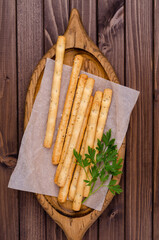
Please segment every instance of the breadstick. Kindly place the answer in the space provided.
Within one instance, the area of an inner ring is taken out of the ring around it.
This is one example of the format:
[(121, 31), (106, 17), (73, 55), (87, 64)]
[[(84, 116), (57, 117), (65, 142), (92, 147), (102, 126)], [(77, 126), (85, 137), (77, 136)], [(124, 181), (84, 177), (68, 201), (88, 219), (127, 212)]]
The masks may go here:
[[(108, 114), (110, 105), (111, 104), (112, 94), (112, 90), (110, 89), (105, 89), (104, 92), (102, 100), (101, 108), (97, 125), (96, 136), (95, 135), (94, 148), (98, 147), (97, 146), (97, 141), (98, 139), (101, 140), (103, 135), (104, 127), (105, 126)], [(88, 197), (90, 190), (91, 186), (85, 186), (84, 191), (84, 197)], [(87, 173), (88, 174), (88, 178), (90, 179), (92, 178), (89, 169)]]
[[(88, 146), (93, 147), (94, 143), (95, 133), (96, 133), (96, 129), (99, 113), (102, 97), (102, 93), (101, 91), (97, 91), (95, 94), (91, 111), (88, 123), (88, 133), (85, 148), (85, 153), (88, 153)], [(83, 168), (81, 168), (80, 173), (78, 180), (77, 187), (75, 195), (73, 202), (73, 210), (78, 211), (80, 210), (83, 197), (83, 193), (85, 185), (84, 179), (85, 181), (86, 177), (86, 174)], [(85, 168), (86, 172), (87, 172), (88, 167)]]
[(97, 146), (97, 139), (101, 140), (103, 135), (104, 129), (106, 123), (109, 110), (112, 98), (112, 90), (110, 89), (105, 89), (103, 95), (102, 101), (101, 108), (98, 121), (96, 134), (94, 144), (94, 148), (98, 147)]
[(76, 118), (75, 123), (70, 141), (70, 142), (66, 156), (58, 179), (58, 186), (63, 187), (66, 181), (71, 163), (73, 154), (73, 149), (77, 148), (76, 147), (77, 142), (81, 129), (85, 113), (88, 106), (89, 101), (91, 96), (94, 84), (94, 79), (90, 78), (88, 78), (83, 93), (82, 98), (78, 111)]
[[(64, 202), (66, 201), (69, 189), (70, 183), (72, 179), (72, 177), (76, 163), (76, 159), (73, 155), (72, 160), (71, 167), (70, 167), (68, 176), (65, 184), (63, 188), (62, 186), (59, 191), (58, 197), (58, 201), (60, 202)], [(90, 99), (88, 107), (84, 118), (81, 131), (79, 137), (78, 142), (76, 147), (76, 151), (79, 152), (82, 141), (87, 124), (88, 118), (92, 104), (93, 99), (93, 95)]]
[[(75, 171), (73, 177), (70, 187), (69, 192), (69, 200), (73, 201), (74, 199), (75, 194), (76, 192), (76, 188), (77, 184), (80, 171), (81, 167), (78, 165), (76, 165)], [(80, 153), (83, 159), (84, 156), (84, 153), (87, 136), (88, 128), (87, 126), (87, 129), (86, 129), (82, 145), (80, 152)]]
[(59, 128), (56, 139), (53, 151), (52, 159), (52, 163), (54, 164), (58, 164), (60, 159), (61, 154), (64, 141), (67, 127), (70, 114), (72, 106), (74, 96), (78, 79), (78, 76), (80, 72), (83, 60), (83, 57), (79, 55), (76, 55), (75, 57), (71, 75), (70, 80), (69, 86), (67, 92), (66, 98), (63, 110), (62, 117), (60, 123)]
[(61, 170), (62, 165), (68, 148), (70, 140), (71, 137), (74, 124), (77, 113), (80, 103), (86, 80), (88, 77), (87, 75), (83, 74), (81, 74), (79, 80), (76, 92), (75, 97), (71, 114), (71, 118), (70, 119), (68, 128), (67, 133), (65, 140), (65, 141), (61, 156), (58, 166), (56, 170), (55, 179), (54, 177), (54, 182), (57, 184), (58, 177)]
[(59, 36), (57, 41), (56, 50), (56, 54), (54, 71), (53, 78), (51, 93), (50, 103), (48, 117), (46, 131), (44, 142), (44, 147), (49, 148), (50, 148), (52, 144), (55, 127), (57, 114), (59, 100), (61, 81), (63, 64), (65, 49), (65, 37), (63, 36)]

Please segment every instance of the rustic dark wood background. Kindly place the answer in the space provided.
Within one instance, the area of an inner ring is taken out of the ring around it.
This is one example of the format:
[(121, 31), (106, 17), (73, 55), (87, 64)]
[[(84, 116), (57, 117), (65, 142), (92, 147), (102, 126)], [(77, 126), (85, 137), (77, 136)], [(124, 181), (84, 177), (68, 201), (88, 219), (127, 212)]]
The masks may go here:
[(64, 233), (43, 210), (33, 194), (7, 189), (9, 178), (15, 165), (23, 133), (24, 107), (26, 94), (32, 72), (43, 55), (56, 41), (59, 34), (63, 34), (66, 29), (71, 9), (75, 7), (79, 10), (83, 23), (88, 34), (112, 64), (122, 84), (140, 91), (140, 96), (132, 115), (127, 136), (127, 141), (125, 167), (121, 183), (125, 193), (115, 197), (107, 209), (87, 232), (84, 239), (95, 240), (99, 239), (116, 240), (159, 240), (159, 234), (159, 118), (159, 0), (43, 0), (0, 0), (0, 163), (0, 240), (52, 240), (65, 239)]

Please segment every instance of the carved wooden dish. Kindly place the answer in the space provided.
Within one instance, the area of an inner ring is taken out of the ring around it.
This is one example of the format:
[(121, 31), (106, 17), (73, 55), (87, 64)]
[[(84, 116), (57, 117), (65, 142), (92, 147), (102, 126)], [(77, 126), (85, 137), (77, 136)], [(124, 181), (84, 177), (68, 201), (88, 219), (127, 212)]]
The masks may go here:
[[(105, 57), (99, 50), (97, 46), (92, 42), (85, 31), (80, 19), (79, 12), (75, 9), (72, 10), (67, 29), (65, 33), (66, 41), (66, 50), (64, 62), (66, 64), (72, 66), (74, 57), (77, 54), (81, 54), (84, 58), (84, 62), (82, 70), (96, 75), (117, 83), (119, 83), (118, 79), (112, 67), (108, 61)], [(68, 239), (81, 239), (86, 231), (95, 221), (107, 207), (113, 198), (114, 195), (108, 190), (103, 207), (101, 211), (97, 211), (89, 208), (83, 205), (79, 212), (74, 212), (71, 208), (71, 202), (67, 201), (63, 204), (59, 204), (56, 197), (52, 197), (38, 194), (36, 196), (38, 200), (41, 205), (50, 216), (64, 231)], [(31, 80), (28, 90), (26, 98), (25, 112), (24, 129), (27, 126), (31, 113), (34, 101), (39, 90), (47, 57), (48, 58), (54, 58), (55, 54), (55, 49), (56, 45), (54, 45), (45, 55), (41, 60), (34, 71)], [(119, 157), (124, 159), (125, 149), (125, 139), (118, 153)], [(120, 181), (121, 175), (116, 177), (118, 184)]]

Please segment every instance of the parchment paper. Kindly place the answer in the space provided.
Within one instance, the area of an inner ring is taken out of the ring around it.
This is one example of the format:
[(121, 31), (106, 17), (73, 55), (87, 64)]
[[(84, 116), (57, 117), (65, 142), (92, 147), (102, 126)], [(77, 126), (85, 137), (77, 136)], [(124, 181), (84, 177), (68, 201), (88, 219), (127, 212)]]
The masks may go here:
[[(39, 92), (37, 96), (34, 104), (29, 122), (23, 136), (22, 140), (17, 164), (11, 176), (8, 187), (10, 188), (42, 194), (53, 196), (58, 196), (58, 188), (54, 183), (54, 175), (56, 170), (56, 166), (53, 166), (51, 162), (53, 148), (57, 133), (57, 130), (59, 125), (64, 104), (72, 68), (70, 66), (64, 65), (61, 83), (60, 99), (59, 104), (56, 124), (56, 128), (53, 141), (53, 145), (51, 149), (47, 149), (43, 147), (43, 143), (45, 134), (49, 104), (51, 91), (52, 79), (54, 67), (54, 61), (50, 59), (47, 59), (44, 74)], [(95, 80), (95, 84), (93, 94), (94, 94), (96, 90), (103, 90), (110, 87), (113, 91), (112, 103), (110, 108), (107, 121), (104, 132), (112, 128), (112, 137), (115, 138), (118, 149), (120, 148), (128, 127), (131, 112), (138, 98), (139, 92), (135, 90), (116, 84), (96, 76), (88, 73), (86, 73), (89, 77), (93, 77)], [(97, 210), (101, 210), (107, 191), (106, 187), (104, 187), (99, 191), (90, 197), (84, 204)], [(110, 179), (105, 183), (108, 184)], [(85, 73), (82, 70), (81, 73)]]

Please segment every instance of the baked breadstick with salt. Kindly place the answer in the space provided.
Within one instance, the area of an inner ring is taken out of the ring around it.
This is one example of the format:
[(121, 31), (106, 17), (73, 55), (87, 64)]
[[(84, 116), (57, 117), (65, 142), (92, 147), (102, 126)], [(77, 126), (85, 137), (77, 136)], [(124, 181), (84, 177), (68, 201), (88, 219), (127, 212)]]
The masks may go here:
[[(72, 160), (71, 167), (70, 167), (68, 176), (67, 177), (66, 183), (65, 183), (64, 187), (61, 187), (59, 191), (58, 197), (58, 201), (60, 202), (64, 202), (66, 201), (69, 189), (73, 174), (76, 163), (76, 159), (73, 155)], [(84, 142), (83, 138), (84, 134), (87, 124), (88, 119), (92, 104), (93, 98), (93, 96), (91, 96), (89, 103), (84, 119), (82, 126), (82, 127), (79, 137), (78, 142), (76, 147), (76, 151), (79, 152), (81, 145), (83, 139)], [(83, 147), (83, 144), (82, 145)]]
[(49, 148), (52, 146), (53, 137), (55, 128), (57, 113), (59, 100), (60, 92), (61, 81), (63, 64), (65, 49), (65, 37), (63, 36), (59, 36), (57, 42), (56, 47), (56, 51), (55, 64), (53, 78), (51, 93), (50, 103), (48, 117), (47, 123), (45, 136), (44, 143), (44, 147)]
[[(74, 199), (74, 198), (76, 191), (77, 184), (78, 180), (81, 167), (78, 165), (76, 165), (75, 171), (73, 177), (70, 187), (69, 192), (69, 197), (68, 195), (69, 200), (73, 201)], [(86, 144), (87, 136), (88, 129), (86, 129), (84, 137), (82, 144), (81, 151), (80, 149), (80, 153), (83, 159), (84, 156), (85, 144)]]
[(66, 131), (70, 114), (72, 106), (77, 83), (79, 74), (82, 66), (83, 58), (81, 55), (76, 55), (74, 61), (71, 74), (70, 81), (68, 88), (65, 102), (63, 110), (62, 116), (59, 127), (55, 143), (52, 156), (52, 163), (56, 165), (57, 163), (58, 165), (61, 156), (62, 150), (63, 145), (66, 133)]
[(62, 151), (61, 157), (57, 168), (56, 171), (54, 179), (54, 181), (57, 185), (57, 179), (58, 181), (59, 174), (61, 170), (64, 159), (66, 155), (67, 150), (68, 148), (72, 133), (75, 120), (80, 103), (82, 96), (85, 84), (88, 77), (86, 74), (81, 74), (79, 80), (76, 92), (71, 114), (71, 118), (70, 119), (68, 128), (67, 133)]
[(102, 101), (101, 108), (98, 121), (96, 134), (94, 144), (94, 148), (98, 147), (97, 146), (97, 141), (98, 139), (101, 140), (103, 135), (104, 129), (106, 123), (109, 110), (111, 104), (112, 96), (112, 89), (105, 89), (103, 95)]
[(94, 79), (90, 78), (88, 78), (83, 93), (82, 98), (78, 111), (75, 122), (70, 142), (66, 156), (60, 173), (58, 178), (58, 182), (57, 185), (61, 187), (63, 187), (66, 181), (71, 163), (73, 154), (73, 149), (77, 148), (76, 147), (79, 136), (84, 118), (88, 105), (92, 92), (94, 84)]
[[(102, 98), (102, 93), (101, 91), (97, 91), (95, 94), (89, 119), (88, 124), (88, 133), (85, 148), (85, 153), (88, 153), (88, 146), (93, 147), (94, 143), (95, 136), (96, 132), (97, 123), (100, 109)], [(85, 181), (86, 177), (86, 173), (88, 169), (88, 167), (85, 168), (86, 172), (85, 172), (83, 168), (81, 168), (80, 173), (78, 180), (77, 187), (75, 195), (73, 202), (73, 209), (74, 211), (78, 211), (80, 210), (83, 197), (83, 193), (85, 185), (84, 179)]]
[[(101, 141), (103, 134), (103, 133), (107, 118), (110, 106), (112, 97), (112, 90), (110, 89), (105, 89), (103, 95), (102, 101), (101, 108), (98, 121), (96, 133), (94, 144), (94, 148), (98, 147), (97, 146), (97, 140), (99, 139)], [(84, 197), (88, 197), (90, 190), (91, 186), (85, 186), (84, 191)], [(87, 173), (89, 179), (92, 179), (89, 169)]]

